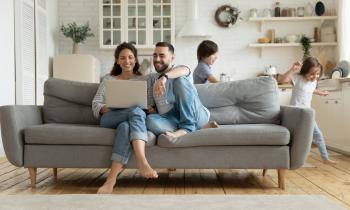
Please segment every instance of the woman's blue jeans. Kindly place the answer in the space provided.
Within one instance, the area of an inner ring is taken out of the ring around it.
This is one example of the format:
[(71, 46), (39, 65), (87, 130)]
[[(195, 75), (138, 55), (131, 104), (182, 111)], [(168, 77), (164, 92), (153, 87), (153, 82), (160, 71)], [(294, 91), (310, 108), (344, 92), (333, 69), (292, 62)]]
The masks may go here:
[(313, 140), (313, 141), (318, 147), (320, 153), (323, 160), (328, 160), (329, 158), (327, 150), (325, 143), (325, 141), (322, 133), (316, 122), (314, 123)]
[(127, 164), (132, 151), (132, 147), (131, 142), (134, 140), (142, 140), (146, 142), (148, 141), (146, 123), (145, 125), (146, 116), (145, 112), (141, 108), (137, 107), (131, 107), (133, 108), (121, 109), (113, 109), (110, 111), (103, 114), (100, 121), (100, 126), (106, 128), (110, 128), (117, 129), (116, 135), (114, 139), (112, 154), (111, 159), (119, 162), (124, 165)]

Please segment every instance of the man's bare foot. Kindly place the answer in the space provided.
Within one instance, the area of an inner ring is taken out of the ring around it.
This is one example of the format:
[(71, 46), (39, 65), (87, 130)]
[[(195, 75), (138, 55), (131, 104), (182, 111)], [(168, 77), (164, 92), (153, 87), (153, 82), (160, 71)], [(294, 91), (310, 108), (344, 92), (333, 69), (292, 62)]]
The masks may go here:
[(165, 135), (170, 136), (168, 137), (176, 138), (184, 135), (187, 134), (187, 131), (183, 130), (184, 129), (180, 129), (174, 132), (165, 132)]
[(331, 165), (335, 165), (338, 163), (336, 161), (329, 159), (327, 160), (323, 160), (324, 165), (325, 164)]
[(209, 122), (205, 125), (204, 125), (202, 129), (215, 128), (219, 128), (219, 124), (215, 121), (211, 121)]
[(139, 165), (139, 170), (142, 176), (144, 176), (146, 178), (158, 178), (158, 176), (157, 172), (153, 169), (151, 167), (148, 163), (144, 163)]
[(111, 194), (113, 191), (113, 189), (116, 183), (116, 180), (107, 179), (105, 183), (98, 189), (97, 194)]

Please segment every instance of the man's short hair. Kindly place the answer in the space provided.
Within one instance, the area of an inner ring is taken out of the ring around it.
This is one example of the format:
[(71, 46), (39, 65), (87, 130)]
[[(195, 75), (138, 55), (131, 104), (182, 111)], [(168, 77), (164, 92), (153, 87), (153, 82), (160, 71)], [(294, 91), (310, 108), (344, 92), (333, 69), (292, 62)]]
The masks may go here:
[(156, 42), (156, 47), (167, 47), (169, 51), (173, 54), (174, 54), (174, 49), (173, 45), (167, 42), (158, 42), (157, 44)]

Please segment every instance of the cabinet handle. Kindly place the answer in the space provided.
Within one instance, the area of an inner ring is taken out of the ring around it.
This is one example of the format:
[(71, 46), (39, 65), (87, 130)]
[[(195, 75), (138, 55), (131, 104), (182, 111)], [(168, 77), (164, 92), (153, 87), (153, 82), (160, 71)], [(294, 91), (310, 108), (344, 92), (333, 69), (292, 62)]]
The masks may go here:
[(330, 103), (327, 101), (329, 100), (325, 101), (326, 104)]
[(335, 104), (338, 104), (338, 101), (336, 99)]

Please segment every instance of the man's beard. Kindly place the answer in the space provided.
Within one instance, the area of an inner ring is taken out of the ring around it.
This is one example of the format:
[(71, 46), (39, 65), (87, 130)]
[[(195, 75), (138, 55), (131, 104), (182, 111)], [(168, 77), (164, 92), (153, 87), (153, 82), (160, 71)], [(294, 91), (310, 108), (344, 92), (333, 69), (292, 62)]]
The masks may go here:
[(159, 73), (161, 73), (168, 69), (169, 65), (170, 64), (163, 64), (160, 69), (157, 69), (155, 66), (155, 70)]

